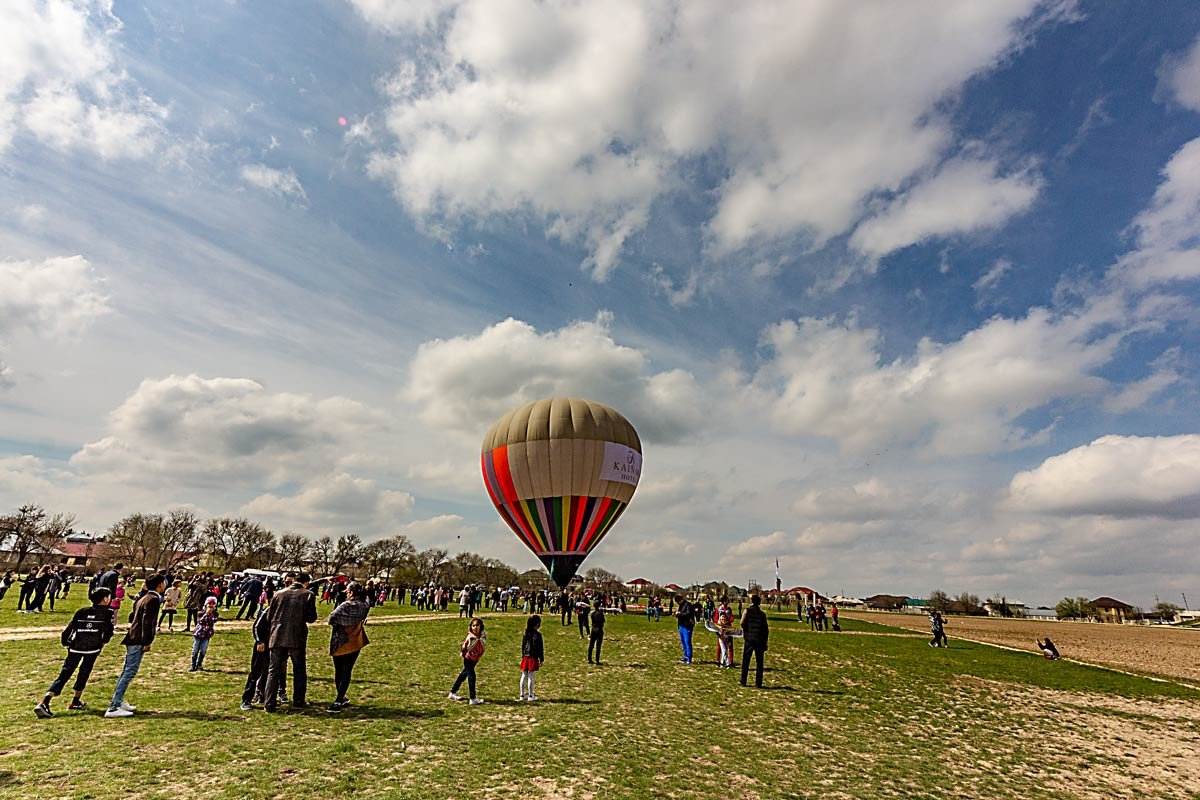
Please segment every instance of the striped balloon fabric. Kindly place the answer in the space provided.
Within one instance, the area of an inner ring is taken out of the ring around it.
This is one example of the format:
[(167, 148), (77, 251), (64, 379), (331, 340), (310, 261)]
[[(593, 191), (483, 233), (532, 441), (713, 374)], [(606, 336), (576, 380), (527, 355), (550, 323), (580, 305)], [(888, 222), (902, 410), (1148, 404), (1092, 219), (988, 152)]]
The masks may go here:
[(557, 586), (566, 586), (583, 561), (615, 524), (633, 496), (641, 472), (641, 445), (635, 429), (622, 415), (605, 405), (583, 399), (559, 397), (540, 400), (512, 410), (495, 423), (484, 438), (481, 460), (484, 483), (496, 510), (522, 542), (543, 562)]

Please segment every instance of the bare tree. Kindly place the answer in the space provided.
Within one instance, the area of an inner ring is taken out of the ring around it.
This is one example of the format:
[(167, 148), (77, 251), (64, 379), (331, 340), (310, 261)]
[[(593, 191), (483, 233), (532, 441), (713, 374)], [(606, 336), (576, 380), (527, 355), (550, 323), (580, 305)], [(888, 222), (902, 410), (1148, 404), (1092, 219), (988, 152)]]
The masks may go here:
[(394, 580), (394, 575), (398, 568), (412, 561), (416, 554), (416, 550), (407, 537), (400, 535), (396, 535), (375, 542), (368, 546), (372, 572), (372, 576), (383, 576), (389, 581)]
[(32, 554), (43, 555), (49, 554), (55, 546), (71, 529), (74, 523), (74, 515), (58, 514), (49, 517), (43, 507), (32, 504), (27, 504), (20, 507), (15, 514), (0, 517), (0, 540), (7, 538), (9, 551), (16, 556), (16, 569), (20, 569), (25, 560)]
[(413, 559), (415, 568), (422, 583), (427, 583), (435, 578), (438, 566), (446, 559), (448, 551), (440, 548), (431, 548), (417, 553)]
[(305, 565), (306, 557), (309, 553), (310, 543), (304, 536), (292, 533), (282, 533), (279, 538), (275, 567), (280, 570), (288, 568), (301, 568)]
[(934, 610), (940, 612), (945, 613), (949, 610), (950, 598), (947, 593), (939, 589), (935, 589), (929, 593), (926, 603), (926, 607), (930, 610)]
[(357, 534), (341, 535), (337, 540), (333, 556), (333, 561), (331, 569), (332, 573), (336, 574), (340, 572), (343, 566), (347, 566), (356, 563), (362, 551), (362, 544), (361, 539)]
[(604, 591), (609, 591), (617, 589), (621, 584), (620, 576), (610, 571), (600, 567), (595, 567), (586, 571), (583, 576), (585, 583), (590, 584)]
[(227, 570), (239, 570), (251, 567), (260, 567), (273, 563), (275, 559), (275, 538), (273, 533), (259, 524), (243, 518), (219, 518), (207, 520), (203, 530), (203, 542), (208, 553)]
[(200, 540), (199, 521), (194, 513), (186, 509), (175, 509), (167, 515), (134, 513), (112, 525), (106, 537), (106, 544), (128, 564), (154, 571), (173, 568), (193, 556)]
[(330, 536), (326, 535), (318, 538), (309, 545), (308, 558), (314, 569), (319, 571), (323, 575), (330, 575), (334, 553), (334, 543)]

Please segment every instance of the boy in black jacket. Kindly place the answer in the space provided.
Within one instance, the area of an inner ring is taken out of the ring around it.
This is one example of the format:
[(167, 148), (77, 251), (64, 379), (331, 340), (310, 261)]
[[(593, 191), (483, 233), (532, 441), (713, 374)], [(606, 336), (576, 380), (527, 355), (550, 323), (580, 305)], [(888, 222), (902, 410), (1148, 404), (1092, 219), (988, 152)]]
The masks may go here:
[[(241, 710), (251, 710), (254, 703), (262, 703), (270, 661), (269, 639), (270, 635), (270, 623), (267, 612), (267, 606), (262, 606), (252, 626), (254, 641), (250, 673), (245, 684), (241, 706)], [(286, 675), (280, 675), (280, 683), (277, 691), (279, 702), (286, 703)]]
[(69, 650), (60, 673), (50, 686), (41, 702), (34, 708), (37, 717), (45, 719), (53, 716), (50, 706), (52, 699), (61, 693), (70, 677), (78, 666), (78, 674), (74, 686), (74, 697), (68, 708), (74, 710), (84, 709), (86, 705), (81, 698), (97, 657), (114, 632), (112, 611), (109, 607), (110, 591), (106, 588), (98, 588), (89, 594), (92, 606), (79, 609), (61, 634), (61, 644)]

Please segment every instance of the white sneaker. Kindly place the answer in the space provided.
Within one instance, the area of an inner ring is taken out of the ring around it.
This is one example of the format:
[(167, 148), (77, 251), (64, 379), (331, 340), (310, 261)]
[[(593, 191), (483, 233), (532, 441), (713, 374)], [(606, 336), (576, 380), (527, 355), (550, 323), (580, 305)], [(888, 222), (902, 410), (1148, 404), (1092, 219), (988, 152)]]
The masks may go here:
[(449, 700), (456, 701), (460, 701), (464, 699), (453, 692), (450, 692), (447, 696)]
[(525, 695), (521, 695), (520, 697), (519, 695), (518, 701), (521, 702), (526, 701), (526, 699), (527, 699)]
[(484, 700), (480, 698), (469, 699), (469, 705), (479, 705), (484, 703)]
[(536, 695), (529, 695), (528, 700), (528, 702), (536, 702), (538, 699)]
[(137, 707), (130, 704), (126, 701), (123, 700), (120, 705), (120, 709), (130, 712), (136, 712)]
[(124, 708), (109, 709), (104, 715), (105, 718), (122, 718), (134, 716), (134, 712)]

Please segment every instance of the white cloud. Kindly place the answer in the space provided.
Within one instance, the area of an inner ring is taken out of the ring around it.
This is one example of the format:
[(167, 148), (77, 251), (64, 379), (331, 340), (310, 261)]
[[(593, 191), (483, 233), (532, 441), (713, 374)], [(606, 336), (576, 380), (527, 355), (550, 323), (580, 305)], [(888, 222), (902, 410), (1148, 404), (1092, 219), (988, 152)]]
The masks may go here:
[(1109, 435), (1046, 460), (1037, 468), (1016, 474), (1010, 484), (1010, 504), (1015, 509), (1060, 515), (1102, 515), (1118, 517), (1142, 517), (1149, 516), (1192, 519), (1200, 517), (1200, 435), (1149, 437)]
[(1012, 267), (1012, 262), (1007, 259), (1001, 258), (996, 261), (973, 285), (974, 290), (978, 293), (982, 294), (994, 288), (1000, 280)]
[(268, 392), (261, 383), (247, 379), (171, 375), (157, 380), (148, 379), (110, 415), (108, 436), (85, 446), (71, 458), (71, 465), (85, 473), (138, 484), (173, 482), (184, 487), (214, 487), (234, 481), (253, 486), (277, 486), (289, 480), (306, 480), (353, 459), (355, 449), (368, 436), (384, 428), (384, 418), (359, 403), (339, 396), (318, 400), (308, 395)]
[(1168, 388), (1183, 380), (1176, 368), (1181, 354), (1180, 348), (1173, 347), (1151, 363), (1153, 372), (1143, 379), (1126, 384), (1117, 393), (1104, 400), (1104, 409), (1112, 413), (1124, 413), (1141, 407)]
[(108, 299), (101, 291), (101, 283), (88, 261), (80, 256), (43, 259), (39, 261), (0, 261), (0, 339), (25, 331), (38, 336), (67, 337), (78, 335), (97, 318), (109, 312)]
[(1055, 314), (1035, 307), (1022, 319), (993, 318), (955, 342), (943, 343), (922, 339), (913, 355), (882, 364), (879, 332), (849, 322), (841, 326), (828, 319), (805, 318), (769, 326), (762, 337), (771, 353), (749, 385), (752, 401), (764, 404), (774, 426), (784, 433), (835, 438), (846, 450), (861, 450), (889, 443), (923, 444), (934, 454), (961, 454), (1024, 447), (1040, 439), (1016, 424), (1021, 415), (1055, 400), (1097, 393), (1106, 383), (1091, 372), (1111, 360), (1122, 333), (1108, 332), (1108, 326), (1122, 321), (1123, 312), (1111, 297), (1078, 313)]
[(4, 24), (0, 29), (0, 154), (9, 149), (18, 133), (28, 133), (51, 147), (64, 150), (87, 150), (104, 158), (141, 157), (154, 150), (167, 112), (143, 93), (119, 65), (116, 41), (122, 22), (113, 14), (111, 1), (73, 2), (66, 0), (11, 0), (4, 7)]
[[(61, 339), (78, 336), (97, 318), (109, 312), (108, 298), (101, 291), (101, 282), (86, 259), (76, 256), (44, 259), (40, 261), (0, 261), (0, 348), (7, 341), (21, 334), (31, 334), (36, 337)], [(0, 359), (0, 389), (10, 388), (17, 382), (12, 369)]]
[(1164, 180), (1157, 189), (1150, 205), (1135, 218), (1132, 226), (1136, 233), (1136, 249), (1122, 258), (1117, 267), (1117, 275), (1136, 289), (1144, 289), (1156, 284), (1200, 278), (1200, 249), (1196, 245), (1200, 232), (1200, 137), (1184, 145), (1170, 159), (1162, 172)]
[(527, 323), (510, 318), (486, 329), (478, 335), (422, 343), (413, 359), (405, 395), (420, 407), (421, 419), (440, 428), (477, 434), (480, 439), (492, 423), (511, 408), (539, 398), (560, 395), (579, 396), (609, 404), (625, 415), (645, 440), (674, 441), (701, 423), (700, 396), (693, 375), (680, 369), (650, 374), (647, 358), (641, 351), (615, 343), (609, 330), (610, 316), (603, 314), (595, 321), (582, 321), (542, 334)]
[(1164, 94), (1192, 111), (1200, 111), (1200, 38), (1199, 37), (1187, 51), (1166, 56), (1160, 66), (1158, 95)]
[(17, 211), (17, 217), (23, 227), (30, 229), (35, 229), (40, 227), (47, 217), (47, 210), (44, 206), (37, 204), (30, 204), (20, 207)]
[(283, 170), (272, 168), (262, 164), (244, 165), (239, 172), (243, 181), (276, 196), (290, 198), (303, 202), (307, 202), (307, 195), (296, 173), (289, 167)]
[[(734, 15), (719, 1), (650, 6), (630, 0), (600, 4), (556, 4), (522, 0), (471, 0), (440, 4), (355, 0), (363, 17), (390, 32), (427, 25), (444, 11), (438, 37), (383, 85), (392, 100), (385, 119), (396, 146), (373, 157), (371, 173), (389, 182), (398, 200), (419, 218), (453, 221), (461, 217), (518, 214), (543, 221), (550, 235), (587, 244), (587, 264), (601, 281), (614, 269), (627, 238), (645, 228), (654, 200), (680, 188), (687, 164), (698, 157), (717, 157), (727, 176), (715, 191), (716, 207), (706, 229), (715, 255), (765, 240), (802, 234), (818, 244), (853, 227), (872, 194), (896, 191), (944, 158), (955, 137), (939, 107), (971, 78), (999, 64), (1044, 18), (1028, 19), (1037, 3), (937, 3), (915, 14), (911, 6), (765, 2), (744, 3)], [(915, 208), (876, 237), (878, 243), (987, 226), (1027, 204), (1033, 181), (1024, 174), (983, 181), (1000, 199), (971, 194), (971, 214), (943, 212), (937, 222), (917, 224)]]
[(410, 514), (414, 504), (413, 496), (407, 492), (382, 489), (372, 480), (354, 477), (345, 473), (336, 473), (313, 481), (293, 496), (282, 496), (270, 493), (260, 495), (242, 507), (240, 513), (279, 529), (287, 529), (308, 535), (338, 532), (371, 532), (388, 529), (396, 520)]
[(1038, 194), (1042, 181), (1033, 171), (1021, 171), (1001, 176), (999, 165), (993, 161), (960, 158), (949, 161), (932, 177), (919, 183), (886, 206), (881, 212), (859, 225), (850, 238), (850, 247), (876, 258), (931, 238), (960, 233), (971, 233), (999, 226), (1015, 215), (1028, 209)]

